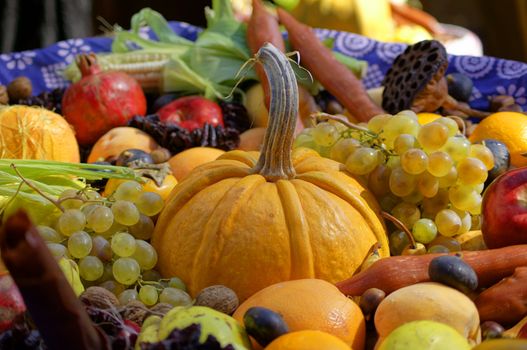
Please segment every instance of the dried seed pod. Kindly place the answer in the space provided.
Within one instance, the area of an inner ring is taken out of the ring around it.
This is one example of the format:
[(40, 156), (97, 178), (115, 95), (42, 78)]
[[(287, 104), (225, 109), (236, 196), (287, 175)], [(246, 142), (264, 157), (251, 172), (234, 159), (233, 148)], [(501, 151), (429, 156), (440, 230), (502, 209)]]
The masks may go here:
[(490, 111), (495, 112), (499, 111), (501, 108), (515, 104), (515, 101), (513, 97), (508, 95), (496, 95), (498, 96), (493, 96), (490, 101)]
[(213, 285), (215, 286), (210, 286), (200, 291), (196, 297), (195, 305), (205, 306), (210, 307), (216, 310), (230, 315), (235, 311), (239, 304), (238, 298), (235, 292), (231, 289), (222, 285)]

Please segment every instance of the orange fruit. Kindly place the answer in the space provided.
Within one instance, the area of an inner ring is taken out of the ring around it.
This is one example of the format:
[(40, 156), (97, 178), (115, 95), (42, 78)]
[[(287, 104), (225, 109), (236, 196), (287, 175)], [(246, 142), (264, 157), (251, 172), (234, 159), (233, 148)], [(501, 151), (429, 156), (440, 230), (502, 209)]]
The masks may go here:
[(188, 175), (192, 170), (198, 166), (215, 160), (220, 156), (225, 153), (223, 150), (209, 147), (195, 147), (183, 151), (175, 155), (168, 160), (173, 174), (179, 182)]
[(511, 157), (511, 164), (516, 167), (527, 166), (527, 158), (521, 155), (527, 152), (527, 115), (516, 112), (498, 112), (487, 117), (478, 124), (469, 138), (472, 143), (476, 143), (485, 139), (494, 139), (502, 142), (508, 147)]
[(417, 114), (418, 118), (418, 122), (420, 125), (424, 125), (429, 123), (443, 116), (433, 113), (422, 112)]
[[(149, 192), (153, 192), (157, 193), (166, 201), (173, 188), (177, 185), (178, 181), (176, 179), (173, 175), (170, 174), (165, 177), (161, 186), (157, 186), (156, 182), (150, 178), (142, 177), (146, 182), (141, 184), (144, 191)], [(106, 184), (103, 194), (104, 198), (110, 196), (117, 188), (120, 184), (129, 180), (117, 179), (109, 179)]]
[(0, 158), (25, 159), (48, 160), (78, 163), (80, 160), (79, 148), (73, 129), (62, 116), (44, 108), (19, 105), (0, 106)]
[(155, 140), (148, 134), (136, 128), (130, 127), (116, 127), (106, 133), (97, 140), (92, 149), (88, 158), (87, 162), (90, 163), (108, 158), (113, 156), (117, 156), (126, 149), (139, 149), (149, 153), (160, 147)]
[[(234, 313), (233, 317), (243, 323), (243, 316), (250, 307), (258, 306), (270, 309), (282, 315), (291, 332), (306, 330), (316, 330), (326, 332), (341, 339), (346, 344), (356, 349), (363, 349), (365, 338), (365, 323), (363, 314), (357, 304), (343, 294), (332, 284), (326, 281), (318, 279), (301, 279), (282, 282), (266, 287), (245, 300)], [(319, 349), (326, 349), (321, 347), (313, 347)]]
[(350, 346), (337, 337), (325, 332), (312, 330), (304, 330), (284, 334), (276, 339), (265, 348), (267, 350), (350, 350)]

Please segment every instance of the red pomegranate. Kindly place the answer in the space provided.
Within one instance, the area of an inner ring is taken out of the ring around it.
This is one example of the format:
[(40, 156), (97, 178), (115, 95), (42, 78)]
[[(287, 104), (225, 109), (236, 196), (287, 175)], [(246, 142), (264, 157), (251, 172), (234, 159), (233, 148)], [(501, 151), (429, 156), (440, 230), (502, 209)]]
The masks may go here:
[(22, 297), (11, 276), (7, 272), (2, 272), (0, 275), (0, 333), (10, 328), (15, 317), (26, 310)]
[(126, 73), (114, 71), (102, 72), (97, 63), (95, 53), (78, 55), (77, 63), (83, 78), (69, 87), (64, 94), (62, 101), (62, 110), (66, 119), (75, 129), (78, 142), (83, 145), (91, 145), (100, 137), (112, 128), (125, 125), (135, 115), (143, 116), (146, 112), (146, 100), (143, 90), (137, 81)]

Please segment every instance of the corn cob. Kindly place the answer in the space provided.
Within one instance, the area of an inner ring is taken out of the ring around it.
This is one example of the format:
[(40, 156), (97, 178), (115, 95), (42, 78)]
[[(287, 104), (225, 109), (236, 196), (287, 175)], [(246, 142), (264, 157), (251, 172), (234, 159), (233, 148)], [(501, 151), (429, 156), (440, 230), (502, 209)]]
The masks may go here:
[[(97, 60), (102, 71), (120, 71), (128, 74), (136, 79), (145, 91), (157, 91), (162, 90), (163, 84), (163, 71), (171, 56), (171, 53), (147, 52), (144, 50), (139, 50), (123, 53), (101, 54), (97, 55)], [(81, 78), (80, 72), (75, 64), (72, 64), (64, 71), (66, 79), (70, 80), (74, 82)]]

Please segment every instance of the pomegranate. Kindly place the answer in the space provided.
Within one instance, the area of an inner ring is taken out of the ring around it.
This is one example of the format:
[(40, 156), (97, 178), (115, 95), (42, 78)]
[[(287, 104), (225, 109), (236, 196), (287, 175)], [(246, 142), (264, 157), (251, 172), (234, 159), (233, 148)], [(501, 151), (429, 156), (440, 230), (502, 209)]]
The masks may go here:
[(78, 55), (77, 63), (82, 75), (81, 80), (71, 85), (66, 91), (62, 100), (62, 110), (66, 119), (75, 129), (78, 142), (83, 145), (91, 145), (112, 128), (126, 125), (129, 120), (135, 115), (145, 116), (146, 110), (146, 100), (143, 90), (137, 81), (126, 73), (114, 71), (102, 72), (96, 61), (96, 57), (94, 53)]
[(214, 126), (223, 125), (223, 114), (220, 106), (214, 102), (201, 96), (185, 96), (177, 99), (165, 105), (156, 112), (162, 122), (175, 124), (187, 129), (192, 130), (198, 128), (202, 128), (206, 123)]
[(26, 310), (22, 297), (10, 275), (3, 271), (0, 275), (0, 333), (10, 328), (15, 317)]

